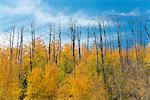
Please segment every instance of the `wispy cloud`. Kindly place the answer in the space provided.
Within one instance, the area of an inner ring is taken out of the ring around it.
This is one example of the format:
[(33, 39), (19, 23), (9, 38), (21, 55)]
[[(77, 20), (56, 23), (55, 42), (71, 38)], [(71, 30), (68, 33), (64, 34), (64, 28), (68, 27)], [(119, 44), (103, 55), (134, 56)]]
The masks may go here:
[[(41, 0), (17, 0), (13, 2), (13, 0), (9, 1), (12, 2), (13, 6), (8, 5), (0, 4), (0, 14), (4, 16), (1, 18), (0, 19), (3, 19), (3, 21), (8, 22), (10, 22), (10, 20), (14, 20), (14, 18), (17, 19), (18, 17), (22, 17), (27, 16), (33, 18), (34, 21), (38, 24), (45, 24), (50, 23), (55, 24), (59, 23), (64, 26), (70, 24), (70, 20), (73, 19), (78, 20), (78, 23), (82, 25), (83, 26), (92, 25), (94, 22), (93, 18), (96, 18), (96, 16), (93, 16), (91, 17), (85, 14), (83, 13), (85, 12), (74, 12), (76, 13), (69, 15), (71, 14), (67, 14), (60, 12), (62, 11), (55, 11), (55, 8), (48, 7), (42, 4)], [(27, 20), (30, 18), (25, 18), (27, 19), (20, 19), (23, 20)], [(7, 15), (8, 19), (5, 19), (5, 18)], [(114, 24), (112, 23), (109, 25), (111, 26)], [(20, 22), (19, 19), (18, 21)]]
[(141, 13), (138, 9), (134, 9), (128, 12), (119, 12), (112, 9), (113, 10), (103, 12), (103, 14), (110, 15), (123, 16), (125, 17), (130, 16), (140, 16), (141, 14)]

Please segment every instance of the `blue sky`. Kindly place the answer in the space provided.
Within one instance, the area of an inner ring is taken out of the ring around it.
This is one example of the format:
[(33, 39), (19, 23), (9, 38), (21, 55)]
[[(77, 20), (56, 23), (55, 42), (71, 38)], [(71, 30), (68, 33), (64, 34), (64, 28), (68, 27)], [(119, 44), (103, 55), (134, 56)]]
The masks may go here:
[[(9, 32), (10, 27), (13, 25), (19, 26), (17, 27), (23, 26), (27, 29), (29, 29), (30, 22), (33, 21), (35, 22), (37, 27), (40, 27), (37, 32), (37, 36), (39, 35), (40, 37), (41, 33), (47, 33), (48, 29), (48, 24), (53, 23), (51, 24), (56, 24), (60, 23), (63, 27), (69, 25), (70, 19), (73, 18), (77, 19), (79, 23), (86, 27), (88, 25), (93, 23), (93, 19), (97, 18), (102, 16), (110, 19), (110, 25), (112, 28), (117, 21), (115, 18), (120, 18), (121, 22), (126, 23), (126, 18), (137, 17), (149, 18), (150, 10), (150, 1), (148, 0), (1, 0), (0, 3), (0, 36), (2, 37), (3, 33), (5, 32)], [(28, 36), (28, 34), (25, 35)]]

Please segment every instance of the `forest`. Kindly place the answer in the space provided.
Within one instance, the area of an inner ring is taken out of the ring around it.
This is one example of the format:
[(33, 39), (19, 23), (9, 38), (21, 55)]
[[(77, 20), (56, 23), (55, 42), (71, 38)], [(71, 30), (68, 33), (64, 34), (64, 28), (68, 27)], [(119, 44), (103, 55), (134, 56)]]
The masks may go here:
[[(12, 25), (9, 32), (6, 37), (7, 37), (0, 47), (0, 100), (68, 100), (150, 100), (150, 43), (150, 39), (149, 22), (146, 20), (134, 19), (127, 20), (129, 23), (125, 26), (121, 23), (118, 22), (113, 29), (115, 30), (116, 38), (108, 34), (112, 28), (109, 27), (109, 21), (104, 22), (101, 18), (95, 21), (92, 26), (86, 27), (79, 24), (78, 25), (78, 21), (72, 20), (68, 26), (66, 26), (68, 29), (67, 33), (70, 38), (67, 38), (68, 42), (64, 43), (64, 39), (62, 38), (62, 34), (66, 34), (63, 30), (63, 26), (59, 25), (50, 24), (48, 29), (48, 33), (44, 34), (49, 38), (45, 39), (40, 38), (42, 37), (37, 37), (36, 23), (31, 22), (29, 28), (29, 36), (31, 37), (29, 42), (25, 42), (25, 27)], [(87, 42), (83, 43), (82, 40), (82, 34), (86, 35), (84, 39)], [(15, 36), (17, 36), (17, 41), (15, 41)], [(7, 40), (8, 45), (4, 45)], [(122, 35), (124, 31), (125, 35)], [(91, 41), (91, 37), (93, 38)]]

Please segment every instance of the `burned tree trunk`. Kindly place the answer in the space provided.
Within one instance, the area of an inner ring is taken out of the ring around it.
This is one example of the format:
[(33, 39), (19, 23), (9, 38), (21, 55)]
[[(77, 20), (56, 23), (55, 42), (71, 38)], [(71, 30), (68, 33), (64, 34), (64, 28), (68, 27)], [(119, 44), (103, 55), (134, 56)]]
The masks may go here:
[(104, 30), (103, 28), (104, 34), (104, 48), (105, 46), (104, 51), (105, 56), (106, 54), (107, 45), (106, 41), (107, 43), (106, 38), (106, 29), (104, 24), (105, 24), (103, 19), (103, 26)]
[(34, 23), (31, 23), (31, 28), (32, 40), (32, 57), (34, 57), (35, 47), (35, 30)]
[[(134, 45), (136, 56), (136, 66), (138, 66), (138, 54), (137, 43), (137, 39), (136, 35), (134, 31), (133, 24), (132, 20), (130, 24), (129, 23), (130, 27), (134, 40)], [(136, 27), (136, 31), (139, 31), (137, 29)]]
[(53, 38), (53, 61), (57, 64), (56, 49), (56, 43), (55, 40), (56, 42), (55, 37), (55, 33), (56, 35), (55, 30), (55, 26), (54, 28), (53, 31), (54, 29)]
[(78, 52), (79, 60), (81, 60), (81, 46), (80, 42), (81, 38), (81, 26), (79, 27), (78, 38)]
[(12, 31), (12, 33), (10, 35), (10, 63), (11, 63), (13, 55), (13, 51), (14, 41), (15, 30), (15, 26), (13, 26)]
[(52, 30), (52, 26), (50, 24), (49, 31), (49, 45), (48, 49), (49, 47), (48, 52), (48, 57), (50, 63), (51, 57), (51, 42)]
[(142, 24), (141, 26), (142, 22), (140, 25), (140, 44), (141, 48), (143, 45), (142, 41), (143, 37), (142, 30)]
[(89, 51), (89, 37), (90, 31), (88, 26), (87, 33), (87, 54)]
[(102, 31), (101, 24), (99, 22), (100, 34), (100, 48), (101, 54), (101, 58), (102, 66), (101, 64), (103, 78), (105, 85), (106, 83), (106, 78), (104, 66), (104, 59), (103, 48), (103, 44)]
[(32, 71), (33, 64), (32, 55), (32, 45), (30, 45), (30, 70)]
[(121, 39), (120, 26), (121, 25), (118, 25), (117, 30), (118, 42), (119, 55), (119, 65), (122, 71), (123, 71), (123, 63), (122, 52)]
[(17, 43), (16, 52), (16, 62), (18, 62), (19, 58), (19, 52), (18, 54), (19, 50), (19, 37), (20, 33), (18, 29), (17, 39)]
[(99, 66), (98, 59), (98, 51), (97, 38), (95, 31), (93, 32), (94, 36), (94, 40), (96, 52), (96, 71), (99, 76), (99, 69), (98, 64)]
[(73, 62), (74, 72), (74, 76), (76, 76), (76, 68), (75, 63), (76, 65), (75, 60), (75, 24), (73, 24), (70, 26), (71, 32), (71, 37), (72, 43), (71, 41), (72, 45), (72, 50)]
[(72, 47), (73, 59), (74, 72), (74, 76), (76, 76), (76, 72), (75, 61), (75, 27), (74, 25), (73, 36), (72, 43)]
[(31, 31), (32, 41), (30, 51), (30, 68), (32, 72), (33, 62), (35, 50), (35, 29), (33, 21), (31, 24)]
[(59, 60), (60, 62), (61, 52), (61, 28), (59, 24)]
[(27, 73), (25, 72), (23, 73), (21, 72), (22, 70), (23, 56), (23, 33), (24, 29), (22, 26), (21, 31), (20, 41), (19, 52), (19, 79), (21, 83), (22, 86), (21, 89), (22, 87), (21, 94), (19, 97), (20, 100), (22, 100), (26, 97), (26, 93), (27, 89), (26, 91), (27, 87)]
[[(126, 31), (126, 28), (125, 30), (126, 42), (126, 64), (129, 65), (129, 52), (128, 54), (129, 50), (129, 39), (128, 35)], [(125, 26), (124, 27), (125, 29)]]
[(19, 77), (21, 73), (21, 68), (23, 60), (23, 28), (22, 26), (21, 31), (20, 43), (19, 50)]

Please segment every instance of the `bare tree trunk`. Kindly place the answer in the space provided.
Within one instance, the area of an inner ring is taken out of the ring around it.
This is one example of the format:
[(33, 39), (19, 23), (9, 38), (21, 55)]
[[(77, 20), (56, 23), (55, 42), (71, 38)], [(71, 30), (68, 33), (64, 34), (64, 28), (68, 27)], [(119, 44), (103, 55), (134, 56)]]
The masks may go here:
[(90, 31), (88, 26), (87, 33), (87, 54), (89, 51), (89, 39)]
[(142, 30), (142, 24), (141, 26), (142, 22), (140, 25), (140, 44), (141, 48), (143, 45), (142, 41), (143, 37)]
[(19, 53), (18, 55), (19, 47), (19, 37), (20, 33), (18, 29), (17, 41), (17, 45), (16, 50), (17, 48), (16, 53), (16, 62), (18, 62), (19, 58)]
[(103, 23), (104, 33), (104, 54), (106, 55), (107, 44), (106, 37), (107, 39), (106, 35), (106, 31), (105, 27), (104, 23), (105, 24), (103, 19)]
[(97, 41), (97, 37), (95, 31), (93, 32), (94, 36), (94, 40), (96, 52), (96, 71), (99, 76), (99, 69), (98, 64), (99, 66), (98, 59), (98, 50)]
[(79, 60), (81, 60), (81, 46), (80, 42), (81, 36), (81, 27), (80, 27), (78, 35), (78, 52)]
[(19, 53), (19, 78), (21, 74), (21, 68), (23, 60), (23, 32), (24, 28), (22, 26), (21, 31), (21, 36), (20, 40)]
[(73, 60), (74, 72), (74, 76), (76, 76), (76, 72), (75, 59), (75, 27), (74, 25), (73, 36), (72, 44), (73, 50)]
[(51, 59), (51, 42), (52, 30), (52, 26), (50, 24), (49, 33), (49, 47), (48, 51), (49, 57), (49, 63)]
[(72, 45), (72, 50), (73, 62), (74, 72), (74, 76), (76, 76), (76, 72), (75, 59), (75, 24), (73, 23), (70, 27), (71, 31), (71, 35)]
[(59, 60), (60, 62), (61, 52), (61, 28), (59, 24)]
[(134, 40), (134, 46), (136, 54), (136, 66), (138, 66), (138, 55), (137, 42), (137, 38), (135, 33), (134, 32), (133, 26), (133, 22), (130, 23), (130, 27)]
[(13, 26), (12, 30), (12, 34), (10, 36), (10, 63), (12, 61), (13, 53), (13, 48), (14, 40), (15, 30), (15, 26)]
[(10, 66), (9, 64), (10, 68), (10, 74), (8, 75), (11, 75), (12, 71), (12, 66), (13, 66), (12, 62), (13, 58), (13, 52), (14, 40), (15, 30), (15, 26), (13, 26), (12, 29), (12, 31), (10, 35), (10, 41), (9, 39), (10, 45), (10, 57), (9, 62), (10, 60)]
[(56, 51), (56, 46), (55, 48), (56, 44), (55, 35), (56, 34), (55, 31), (55, 26), (54, 28), (53, 41), (53, 61), (57, 64)]
[(106, 78), (104, 66), (104, 58), (103, 49), (103, 45), (102, 32), (101, 24), (99, 22), (100, 34), (100, 48), (101, 54), (101, 58), (102, 66), (101, 64), (103, 78), (105, 85), (106, 83)]
[(33, 21), (31, 24), (31, 33), (32, 39), (32, 43), (30, 51), (30, 68), (32, 72), (33, 62), (35, 50), (35, 29)]
[[(126, 64), (129, 65), (129, 53), (128, 55), (129, 49), (129, 40), (128, 33), (127, 35), (126, 29), (125, 30), (126, 42)], [(125, 29), (126, 27), (124, 26)]]
[(118, 42), (119, 54), (119, 64), (122, 71), (123, 71), (124, 67), (123, 69), (123, 63), (122, 52), (121, 39), (120, 26), (118, 24), (117, 30)]
[(30, 69), (32, 73), (33, 62), (32, 57), (32, 45), (30, 45)]
[(21, 72), (22, 70), (23, 56), (23, 33), (24, 29), (22, 26), (21, 31), (20, 43), (19, 50), (19, 80), (21, 80), (22, 89), (21, 94), (19, 97), (20, 100), (23, 100), (26, 96), (27, 82), (27, 76), (26, 72), (24, 73)]
[(31, 24), (31, 28), (32, 40), (32, 56), (34, 59), (35, 47), (35, 29), (33, 21)]

